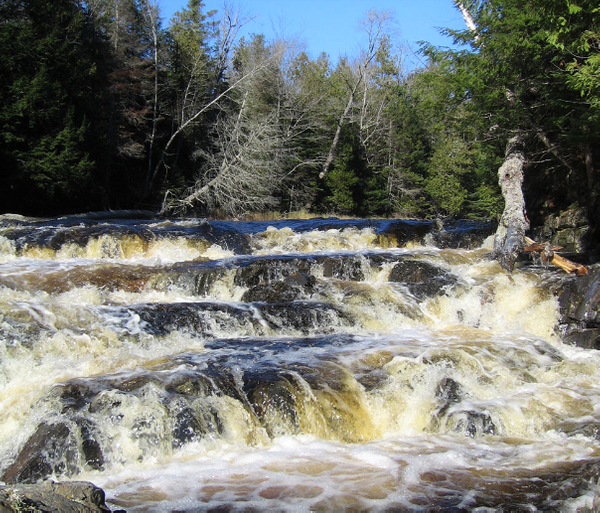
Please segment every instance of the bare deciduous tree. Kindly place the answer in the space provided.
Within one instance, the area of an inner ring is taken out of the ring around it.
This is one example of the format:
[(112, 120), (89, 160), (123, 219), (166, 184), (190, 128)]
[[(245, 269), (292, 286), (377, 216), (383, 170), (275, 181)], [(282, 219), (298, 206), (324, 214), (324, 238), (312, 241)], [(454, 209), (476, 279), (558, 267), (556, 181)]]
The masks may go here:
[[(282, 40), (266, 45), (263, 36), (256, 36), (250, 43), (243, 41), (237, 48), (228, 78), (235, 86), (219, 97), (215, 105), (220, 111), (212, 135), (212, 146), (196, 151), (196, 156), (201, 165), (195, 184), (181, 197), (166, 197), (163, 206), (163, 212), (182, 213), (192, 210), (208, 212), (217, 211), (227, 215), (237, 216), (249, 211), (256, 211), (276, 207), (279, 200), (276, 196), (290, 186), (290, 179), (300, 170), (313, 168), (323, 162), (301, 153), (308, 142), (322, 133), (321, 118), (318, 113), (319, 95), (312, 96), (300, 83), (305, 79), (292, 71), (297, 55), (295, 45)], [(302, 194), (301, 186), (297, 194)]]
[(251, 116), (248, 112), (248, 96), (246, 92), (237, 116), (222, 114), (215, 127), (213, 146), (207, 151), (202, 150), (197, 152), (197, 156), (203, 159), (204, 163), (195, 183), (183, 198), (166, 199), (162, 210), (174, 213), (184, 213), (190, 210), (211, 211), (219, 211), (227, 215), (237, 216), (249, 211), (260, 210), (274, 205), (276, 201), (273, 194), (277, 189), (282, 177), (281, 157), (284, 151), (277, 129), (277, 121), (273, 112), (262, 116)]
[[(214, 57), (215, 67), (210, 67), (206, 49), (206, 42), (200, 43), (205, 34), (187, 34), (188, 24), (182, 19), (182, 45), (189, 46), (185, 67), (187, 77), (183, 92), (178, 103), (177, 126), (167, 141), (162, 150), (158, 161), (149, 175), (147, 189), (151, 189), (158, 173), (163, 166), (172, 146), (179, 136), (188, 130), (200, 120), (201, 116), (214, 106), (247, 79), (250, 75), (242, 76), (219, 94), (210, 96), (215, 91), (211, 85), (220, 81), (230, 57), (231, 49), (240, 29), (249, 20), (241, 19), (239, 12), (235, 11), (225, 4), (225, 9), (218, 34), (217, 47), (219, 52)], [(202, 30), (199, 20), (192, 30), (197, 32)]]
[[(362, 50), (351, 71), (346, 78), (348, 93), (346, 104), (339, 118), (334, 136), (326, 159), (319, 177), (323, 179), (333, 163), (343, 127), (357, 101), (362, 101), (362, 106), (359, 106), (361, 135), (366, 138), (369, 134), (371, 123), (367, 123), (365, 116), (372, 105), (369, 104), (371, 97), (369, 93), (371, 85), (369, 80), (370, 70), (382, 45), (386, 39), (386, 30), (392, 19), (392, 14), (388, 11), (382, 13), (371, 10), (361, 24), (367, 35), (367, 46)], [(381, 105), (375, 105), (375, 115), (380, 112)]]

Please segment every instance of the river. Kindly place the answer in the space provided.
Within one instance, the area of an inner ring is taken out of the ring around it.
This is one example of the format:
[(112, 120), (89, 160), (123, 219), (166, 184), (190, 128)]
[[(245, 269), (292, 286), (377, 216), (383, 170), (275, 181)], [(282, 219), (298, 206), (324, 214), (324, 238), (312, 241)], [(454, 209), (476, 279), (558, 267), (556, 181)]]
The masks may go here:
[(0, 473), (5, 482), (34, 482), (39, 479), (88, 480), (105, 489), (110, 508), (131, 511), (417, 511), (581, 511), (593, 509), (600, 466), (600, 354), (562, 343), (559, 331), (557, 293), (566, 274), (524, 262), (509, 276), (490, 257), (492, 227), (475, 223), (321, 219), (261, 222), (131, 219), (78, 216), (42, 220), (0, 216)]

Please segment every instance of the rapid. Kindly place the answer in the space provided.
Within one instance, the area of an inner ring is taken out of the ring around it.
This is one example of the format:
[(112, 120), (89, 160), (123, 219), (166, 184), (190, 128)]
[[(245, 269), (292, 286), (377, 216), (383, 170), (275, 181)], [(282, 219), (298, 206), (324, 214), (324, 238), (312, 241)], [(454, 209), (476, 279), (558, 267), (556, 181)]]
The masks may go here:
[(324, 219), (259, 222), (110, 218), (79, 216), (40, 220), (0, 215), (0, 480), (9, 483), (55, 480), (89, 480), (105, 490), (109, 507), (129, 511), (439, 511), (444, 510), (593, 511), (600, 468), (600, 352), (567, 345), (561, 340), (557, 294), (566, 274), (527, 262), (508, 275), (490, 256), (493, 227), (479, 223)]

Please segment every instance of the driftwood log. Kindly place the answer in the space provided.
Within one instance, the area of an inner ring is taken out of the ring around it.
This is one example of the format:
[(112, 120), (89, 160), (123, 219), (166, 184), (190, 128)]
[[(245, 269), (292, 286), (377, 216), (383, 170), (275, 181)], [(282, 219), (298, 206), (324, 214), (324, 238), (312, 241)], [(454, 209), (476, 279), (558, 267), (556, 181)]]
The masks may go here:
[(567, 259), (557, 254), (556, 251), (563, 249), (561, 246), (551, 246), (550, 243), (541, 244), (527, 237), (523, 238), (527, 244), (523, 249), (526, 252), (537, 254), (541, 257), (543, 263), (547, 265), (548, 263), (559, 267), (568, 273), (580, 276), (587, 274), (588, 270), (585, 266)]

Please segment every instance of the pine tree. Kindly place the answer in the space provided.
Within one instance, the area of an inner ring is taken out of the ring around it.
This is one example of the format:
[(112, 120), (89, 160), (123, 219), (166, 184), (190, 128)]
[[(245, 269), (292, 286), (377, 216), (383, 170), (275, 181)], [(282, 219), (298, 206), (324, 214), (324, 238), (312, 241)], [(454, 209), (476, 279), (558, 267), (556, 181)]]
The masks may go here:
[(84, 209), (100, 205), (102, 191), (92, 186), (95, 181), (95, 161), (103, 152), (103, 137), (96, 129), (100, 117), (96, 109), (103, 92), (102, 44), (81, 4), (68, 0), (33, 0), (26, 2), (8, 0), (0, 4), (0, 50), (4, 57), (0, 63), (0, 157), (4, 163), (0, 186), (0, 195), (4, 209), (19, 212), (43, 214)]

